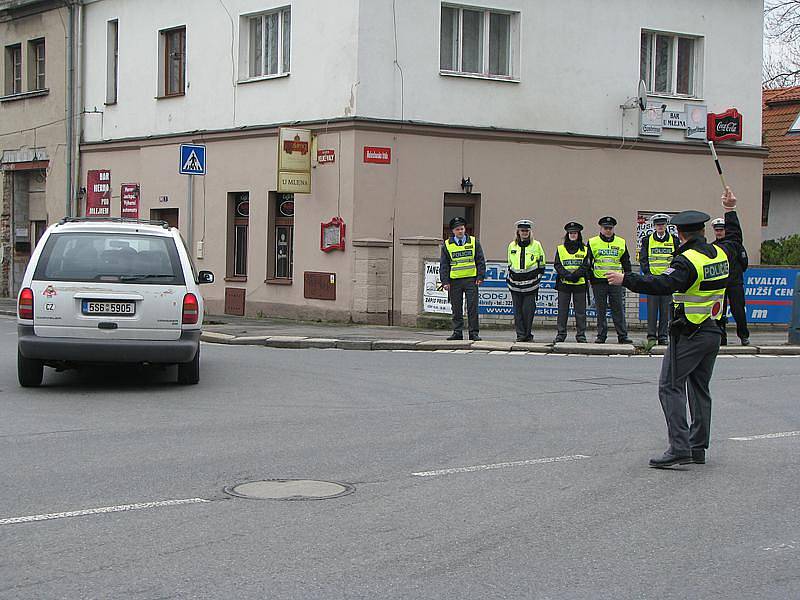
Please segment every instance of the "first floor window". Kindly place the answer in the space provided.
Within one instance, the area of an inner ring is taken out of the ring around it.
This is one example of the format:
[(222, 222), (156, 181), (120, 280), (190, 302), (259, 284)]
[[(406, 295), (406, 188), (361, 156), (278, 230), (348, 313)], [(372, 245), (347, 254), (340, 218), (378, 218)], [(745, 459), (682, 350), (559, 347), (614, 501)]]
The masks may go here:
[(247, 277), (249, 225), (249, 192), (235, 192), (228, 194), (228, 234), (227, 271), (228, 277), (243, 278)]
[(112, 104), (117, 102), (119, 63), (119, 25), (118, 20), (112, 20), (107, 22), (107, 52), (106, 59), (107, 63), (106, 88), (106, 104)]
[(269, 202), (268, 221), (270, 225), (268, 235), (267, 280), (274, 280), (291, 281), (293, 274), (294, 209), (294, 195), (271, 192), (269, 196)]
[(273, 75), (284, 74), (290, 72), (291, 13), (289, 7), (258, 15), (247, 17), (248, 37), (248, 77), (252, 78)]
[(489, 76), (511, 77), (512, 73), (512, 53), (513, 49), (512, 30), (512, 14), (498, 11), (443, 5), (441, 11), (440, 49), (440, 67), (442, 71)]
[(5, 50), (5, 94), (8, 95), (22, 93), (22, 48), (20, 44), (7, 46)]
[(185, 91), (186, 49), (186, 27), (180, 27), (161, 32), (163, 44), (163, 96), (169, 96), (183, 95)]
[(769, 214), (771, 194), (771, 190), (763, 190), (762, 195), (761, 227), (767, 227), (769, 223)]
[(645, 81), (649, 93), (657, 94), (687, 96), (697, 96), (695, 71), (695, 67), (699, 49), (698, 39), (673, 34), (642, 31), (640, 47), (640, 78)]
[(29, 77), (29, 90), (41, 90), (45, 89), (45, 39), (39, 39), (29, 42), (29, 49), (30, 64)]

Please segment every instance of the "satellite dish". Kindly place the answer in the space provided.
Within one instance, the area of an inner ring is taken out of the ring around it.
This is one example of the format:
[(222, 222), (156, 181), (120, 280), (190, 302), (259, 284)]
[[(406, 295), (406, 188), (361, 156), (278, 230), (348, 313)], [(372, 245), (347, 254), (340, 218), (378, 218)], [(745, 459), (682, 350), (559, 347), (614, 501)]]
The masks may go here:
[(638, 106), (642, 112), (647, 109), (647, 92), (646, 85), (644, 80), (640, 80), (638, 88)]

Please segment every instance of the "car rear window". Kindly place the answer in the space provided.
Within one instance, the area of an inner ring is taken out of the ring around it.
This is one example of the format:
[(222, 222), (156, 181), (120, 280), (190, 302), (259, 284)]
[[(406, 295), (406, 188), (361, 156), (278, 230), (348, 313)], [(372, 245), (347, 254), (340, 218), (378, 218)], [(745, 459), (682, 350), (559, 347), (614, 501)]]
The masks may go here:
[(34, 280), (94, 282), (139, 283), (158, 285), (185, 284), (177, 250), (173, 239), (169, 237), (142, 235), (84, 232), (52, 234), (47, 241), (34, 273)]

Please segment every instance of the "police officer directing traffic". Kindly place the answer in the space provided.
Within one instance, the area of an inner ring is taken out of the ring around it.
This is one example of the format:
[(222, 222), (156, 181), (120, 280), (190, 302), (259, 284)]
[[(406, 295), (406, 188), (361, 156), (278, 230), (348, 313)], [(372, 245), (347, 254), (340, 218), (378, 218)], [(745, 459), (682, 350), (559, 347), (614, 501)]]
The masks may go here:
[[(668, 215), (661, 213), (653, 216), (651, 220), (656, 231), (643, 238), (640, 253), (640, 265), (643, 275), (660, 275), (669, 267), (676, 249), (680, 245), (677, 237), (666, 230), (670, 219)], [(669, 296), (647, 295), (647, 337), (650, 349), (656, 343), (663, 345), (667, 343), (668, 325), (670, 318), (670, 312), (671, 300)]]
[(716, 240), (712, 243), (717, 244), (724, 240), (728, 242), (730, 246), (735, 246), (735, 254), (729, 256), (731, 270), (729, 284), (726, 289), (725, 300), (723, 306), (723, 316), (719, 321), (722, 334), (722, 345), (727, 345), (727, 309), (729, 305), (736, 324), (737, 334), (743, 346), (749, 345), (749, 330), (747, 322), (743, 276), (749, 265), (748, 255), (742, 243), (742, 238), (734, 239), (726, 235), (724, 218), (716, 218), (712, 222)]
[(587, 248), (583, 242), (581, 233), (583, 226), (579, 223), (573, 221), (566, 224), (564, 228), (566, 232), (563, 244), (558, 246), (554, 260), (554, 268), (557, 274), (556, 287), (558, 294), (557, 334), (554, 343), (565, 342), (567, 335), (567, 326), (570, 304), (572, 303), (575, 315), (576, 329), (576, 342), (581, 343), (586, 343), (586, 321), (587, 287), (584, 262), (587, 254)]
[(545, 270), (545, 256), (541, 243), (532, 237), (533, 220), (522, 219), (516, 222), (516, 235), (514, 240), (508, 245), (507, 254), (508, 261), (506, 282), (513, 301), (516, 338), (517, 342), (532, 342), (534, 338), (532, 329), (541, 277)]
[[(718, 321), (722, 315), (722, 306), (729, 273), (728, 258), (735, 248), (732, 243), (723, 241), (716, 245), (709, 244), (704, 237), (704, 224), (711, 218), (705, 212), (685, 211), (673, 217), (672, 224), (677, 227), (680, 245), (669, 267), (661, 275), (609, 272), (606, 277), (611, 285), (622, 285), (635, 292), (659, 295), (672, 294), (674, 311), (670, 329), (670, 344), (663, 360), (659, 383), (659, 397), (667, 424), (669, 446), (663, 455), (650, 460), (650, 466), (660, 468), (689, 463), (705, 464), (705, 452), (709, 444), (712, 399), (710, 395), (709, 386), (721, 338)], [(725, 209), (725, 227), (732, 240), (741, 235), (741, 230), (735, 209), (736, 199), (729, 187), (722, 198)], [(692, 419), (691, 428), (687, 423), (686, 411), (687, 399)]]
[(478, 287), (485, 277), (486, 263), (481, 245), (475, 237), (466, 234), (466, 220), (461, 217), (454, 217), (449, 224), (453, 235), (444, 242), (441, 250), (439, 275), (444, 288), (448, 292), (452, 310), (453, 334), (447, 338), (451, 340), (463, 340), (463, 299), (466, 294), (467, 304), (469, 335), (469, 340), (479, 340), (478, 299)]
[(606, 277), (606, 272), (631, 273), (631, 262), (625, 239), (614, 234), (617, 221), (614, 217), (606, 216), (597, 221), (601, 228), (599, 235), (589, 238), (586, 265), (590, 276), (597, 312), (597, 338), (594, 343), (605, 343), (607, 336), (607, 306), (611, 307), (612, 317), (619, 343), (632, 343), (628, 336), (624, 310), (622, 288), (609, 286)]

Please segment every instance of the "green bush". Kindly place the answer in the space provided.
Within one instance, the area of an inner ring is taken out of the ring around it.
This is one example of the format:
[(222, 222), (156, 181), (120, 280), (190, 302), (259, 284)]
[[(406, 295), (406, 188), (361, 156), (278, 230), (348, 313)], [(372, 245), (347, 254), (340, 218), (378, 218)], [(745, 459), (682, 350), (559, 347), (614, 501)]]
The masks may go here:
[(797, 234), (775, 240), (768, 240), (763, 242), (761, 246), (761, 263), (767, 265), (800, 265), (800, 235)]

